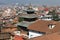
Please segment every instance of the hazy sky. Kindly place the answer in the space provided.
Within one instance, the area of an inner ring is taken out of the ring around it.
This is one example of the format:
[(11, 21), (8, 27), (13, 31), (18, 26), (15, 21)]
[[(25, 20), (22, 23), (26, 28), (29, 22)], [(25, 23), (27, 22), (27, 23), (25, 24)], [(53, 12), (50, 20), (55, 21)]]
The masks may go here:
[(29, 4), (30, 3), (35, 4), (46, 5), (46, 4), (49, 5), (60, 5), (60, 0), (0, 0), (0, 4), (6, 4), (4, 3), (9, 4), (16, 3), (25, 4)]

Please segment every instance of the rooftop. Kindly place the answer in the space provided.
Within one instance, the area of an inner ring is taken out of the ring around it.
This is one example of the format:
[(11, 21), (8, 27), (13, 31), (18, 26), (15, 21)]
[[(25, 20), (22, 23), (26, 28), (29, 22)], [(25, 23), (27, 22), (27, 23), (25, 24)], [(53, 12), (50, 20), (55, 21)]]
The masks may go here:
[(0, 39), (9, 39), (10, 38), (10, 34), (8, 33), (0, 33)]
[(23, 14), (21, 15), (20, 16), (20, 17), (29, 18), (34, 18), (39, 17), (35, 14)]
[(51, 34), (38, 37), (36, 37), (28, 40), (60, 40), (60, 32), (55, 33)]
[(17, 25), (27, 27), (31, 24), (34, 22), (32, 22), (23, 21), (16, 24)]
[[(35, 22), (30, 25), (29, 25), (28, 29), (41, 32), (52, 33), (60, 31), (60, 22), (54, 21), (53, 20), (49, 21), (39, 20)], [(51, 24), (56, 26), (52, 29), (49, 28), (50, 23)]]

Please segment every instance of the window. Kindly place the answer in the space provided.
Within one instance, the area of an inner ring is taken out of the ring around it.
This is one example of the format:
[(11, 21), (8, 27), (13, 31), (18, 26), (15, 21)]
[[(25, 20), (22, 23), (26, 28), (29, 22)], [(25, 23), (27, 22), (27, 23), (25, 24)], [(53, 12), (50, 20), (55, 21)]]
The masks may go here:
[(48, 25), (49, 29), (53, 29), (55, 26), (55, 24), (50, 24)]

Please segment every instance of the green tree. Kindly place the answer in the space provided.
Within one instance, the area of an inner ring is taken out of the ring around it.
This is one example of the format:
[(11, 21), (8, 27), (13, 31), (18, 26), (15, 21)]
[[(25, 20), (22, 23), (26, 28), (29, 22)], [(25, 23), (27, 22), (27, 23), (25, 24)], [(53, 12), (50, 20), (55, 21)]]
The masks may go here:
[(60, 20), (58, 14), (54, 11), (56, 10), (53, 10), (52, 15), (54, 21), (59, 21)]
[(20, 17), (19, 18), (19, 22), (24, 21), (24, 18)]

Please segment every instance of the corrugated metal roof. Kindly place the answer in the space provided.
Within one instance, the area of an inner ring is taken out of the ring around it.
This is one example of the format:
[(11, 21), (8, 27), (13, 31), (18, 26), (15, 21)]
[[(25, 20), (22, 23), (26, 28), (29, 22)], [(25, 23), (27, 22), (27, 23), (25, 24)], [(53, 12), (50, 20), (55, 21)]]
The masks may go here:
[(24, 14), (19, 17), (30, 18), (34, 18), (39, 17), (37, 15), (33, 14)]
[(15, 24), (17, 25), (27, 27), (34, 22), (30, 22), (22, 21), (22, 22)]

